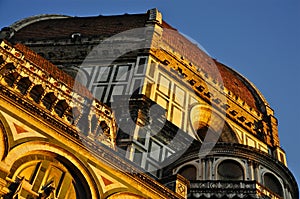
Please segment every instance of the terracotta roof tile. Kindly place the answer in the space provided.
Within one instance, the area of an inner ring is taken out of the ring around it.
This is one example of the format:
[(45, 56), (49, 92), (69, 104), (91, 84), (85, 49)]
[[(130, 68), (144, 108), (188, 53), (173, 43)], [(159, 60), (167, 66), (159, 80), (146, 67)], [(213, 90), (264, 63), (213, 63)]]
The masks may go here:
[[(242, 99), (244, 101), (251, 107), (257, 110), (262, 111), (258, 106), (260, 98), (255, 91), (247, 81), (239, 74), (233, 70), (222, 64), (214, 60), (203, 51), (196, 45), (182, 35), (174, 28), (167, 23), (163, 21), (162, 27), (165, 28), (163, 32), (163, 41), (180, 54), (185, 58), (190, 61), (211, 77), (217, 81), (222, 81), (225, 87), (231, 91), (235, 95)], [(171, 29), (171, 31), (165, 30), (167, 29)]]
[(15, 33), (12, 39), (17, 40), (23, 40), (30, 39), (34, 40), (35, 38), (42, 39), (50, 39), (69, 38), (74, 33), (80, 33), (83, 37), (102, 36), (110, 36), (127, 30), (144, 26), (146, 22), (147, 18), (147, 14), (137, 14), (133, 15), (125, 14), (126, 15), (110, 16), (84, 17), (74, 17), (58, 19), (50, 19), (38, 21), (29, 25), (24, 27)]
[(245, 79), (237, 73), (228, 67), (223, 64), (218, 62), (215, 60), (216, 65), (221, 75), (224, 86), (229, 90), (235, 95), (242, 99), (244, 101), (251, 107), (257, 110), (261, 111), (258, 105), (260, 103), (256, 101), (260, 98), (258, 96), (255, 92), (253, 88), (251, 90), (249, 83), (247, 84)]
[[(193, 43), (181, 34), (175, 29), (170, 26), (170, 25), (163, 21), (163, 28), (165, 28), (163, 32), (163, 41), (169, 45), (169, 46), (177, 51), (185, 58), (202, 69), (204, 71), (209, 74), (212, 78), (217, 80), (217, 82), (221, 80), (216, 67), (213, 67), (214, 63), (211, 57), (209, 56), (200, 49), (197, 45)], [(171, 31), (167, 30), (171, 28)]]

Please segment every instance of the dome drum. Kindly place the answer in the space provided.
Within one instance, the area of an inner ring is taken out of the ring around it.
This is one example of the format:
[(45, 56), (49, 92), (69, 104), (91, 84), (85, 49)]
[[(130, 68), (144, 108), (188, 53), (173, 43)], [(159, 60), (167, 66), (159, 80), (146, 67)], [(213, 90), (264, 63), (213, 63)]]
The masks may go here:
[[(297, 184), (294, 177), (286, 168), (283, 164), (279, 164), (266, 154), (264, 155), (257, 150), (238, 144), (234, 144), (218, 143), (214, 148), (206, 157), (201, 156), (201, 151), (200, 147), (195, 147), (185, 153), (184, 158), (180, 158), (172, 165), (164, 169), (164, 175), (179, 174), (190, 180), (190, 198), (216, 197), (221, 198), (226, 196), (229, 197), (229, 193), (235, 194), (239, 198), (247, 198), (246, 196), (253, 198), (265, 196), (268, 196), (272, 198), (287, 198), (294, 199), (298, 194)], [(289, 179), (289, 184), (283, 182)]]

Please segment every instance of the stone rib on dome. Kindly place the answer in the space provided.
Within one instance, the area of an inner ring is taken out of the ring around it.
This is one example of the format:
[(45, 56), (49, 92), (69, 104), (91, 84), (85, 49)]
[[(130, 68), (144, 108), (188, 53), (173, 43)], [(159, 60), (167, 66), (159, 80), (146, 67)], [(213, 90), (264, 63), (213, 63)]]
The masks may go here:
[(29, 26), (31, 24), (35, 23), (39, 21), (47, 20), (60, 19), (70, 18), (71, 17), (66, 15), (52, 14), (41, 14), (43, 15), (39, 15), (28, 17), (24, 19), (18, 21), (11, 25), (9, 26), (15, 31), (17, 31), (23, 28), (24, 27)]
[(93, 37), (98, 36), (105, 37), (114, 35), (124, 31), (144, 26), (147, 19), (147, 14), (139, 14), (133, 15), (125, 14), (127, 15), (108, 16), (86, 17), (73, 17), (42, 20), (31, 23), (17, 31), (12, 38), (14, 40), (32, 40), (68, 38), (75, 33), (80, 33), (84, 37)]

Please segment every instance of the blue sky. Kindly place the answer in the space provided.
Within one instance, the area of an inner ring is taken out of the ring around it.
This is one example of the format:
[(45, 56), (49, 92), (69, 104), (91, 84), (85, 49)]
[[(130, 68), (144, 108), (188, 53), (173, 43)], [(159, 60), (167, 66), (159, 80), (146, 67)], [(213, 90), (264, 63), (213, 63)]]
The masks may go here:
[(275, 111), (275, 115), (279, 121), (279, 134), (282, 148), (286, 151), (289, 167), (299, 182), (300, 178), (300, 167), (299, 152), (300, 134), (299, 130), (300, 118), (300, 108), (298, 104), (300, 97), (300, 86), (299, 82), (300, 70), (299, 60), (300, 56), (300, 0), (188, 0), (105, 0), (32, 0), (0, 0), (0, 27), (7, 26), (22, 18), (39, 14), (64, 14), (74, 16), (88, 16), (133, 13), (143, 13), (152, 8), (158, 8), (163, 14), (163, 18), (170, 24), (202, 45), (211, 56), (238, 71), (245, 76), (259, 88)]

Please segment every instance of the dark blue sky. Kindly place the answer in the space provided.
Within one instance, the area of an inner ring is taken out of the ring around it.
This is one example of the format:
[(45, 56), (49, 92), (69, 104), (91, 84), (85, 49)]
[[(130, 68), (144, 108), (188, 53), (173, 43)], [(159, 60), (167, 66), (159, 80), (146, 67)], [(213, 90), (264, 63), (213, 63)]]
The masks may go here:
[(288, 165), (299, 182), (300, 178), (300, 134), (299, 130), (300, 120), (300, 107), (298, 103), (300, 99), (300, 86), (299, 82), (300, 70), (299, 60), (300, 56), (300, 0), (294, 0), (186, 0), (85, 0), (0, 0), (0, 27), (7, 26), (20, 19), (37, 14), (64, 14), (74, 16), (88, 16), (133, 13), (143, 13), (152, 8), (158, 8), (163, 14), (164, 20), (202, 45), (211, 56), (236, 70), (253, 82), (266, 98), (275, 111), (275, 115), (279, 121), (279, 134), (282, 148), (287, 152)]

